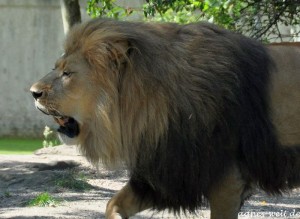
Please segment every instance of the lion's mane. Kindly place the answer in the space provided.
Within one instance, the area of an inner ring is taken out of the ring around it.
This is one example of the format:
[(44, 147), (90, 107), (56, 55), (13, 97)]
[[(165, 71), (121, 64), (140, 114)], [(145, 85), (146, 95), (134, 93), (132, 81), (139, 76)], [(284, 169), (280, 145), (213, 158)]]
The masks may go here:
[(103, 162), (108, 165), (123, 163), (130, 169), (130, 182), (137, 195), (152, 202), (157, 209), (169, 208), (176, 211), (180, 209), (194, 210), (204, 201), (203, 196), (207, 195), (209, 186), (228, 172), (233, 165), (237, 165), (245, 178), (250, 179), (268, 192), (277, 193), (286, 188), (288, 167), (285, 156), (278, 144), (275, 131), (270, 117), (269, 106), (270, 67), (272, 63), (265, 48), (257, 42), (206, 23), (184, 25), (166, 24), (132, 23), (97, 19), (75, 27), (66, 39), (65, 52), (70, 54), (79, 50), (90, 66), (90, 79), (98, 82), (92, 93), (96, 102), (93, 119), (84, 124), (79, 142), (82, 150), (93, 163)]

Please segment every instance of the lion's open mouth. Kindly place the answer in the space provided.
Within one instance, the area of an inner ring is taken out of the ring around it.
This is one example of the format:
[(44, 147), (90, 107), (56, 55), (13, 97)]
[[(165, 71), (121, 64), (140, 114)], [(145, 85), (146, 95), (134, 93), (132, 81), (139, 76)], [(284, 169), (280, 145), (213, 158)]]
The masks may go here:
[(55, 121), (55, 122), (59, 124), (59, 128), (56, 130), (59, 132), (69, 137), (69, 138), (73, 138), (79, 135), (80, 130), (79, 128), (79, 124), (74, 118), (67, 116), (63, 116), (61, 115), (56, 112), (51, 112), (47, 110), (42, 107), (38, 106), (36, 106), (38, 110), (39, 110), (45, 114), (53, 117)]
[(59, 129), (58, 127), (57, 131), (71, 138), (78, 136), (80, 131), (78, 122), (73, 118), (72, 117), (62, 116), (54, 116), (54, 120), (59, 124)]

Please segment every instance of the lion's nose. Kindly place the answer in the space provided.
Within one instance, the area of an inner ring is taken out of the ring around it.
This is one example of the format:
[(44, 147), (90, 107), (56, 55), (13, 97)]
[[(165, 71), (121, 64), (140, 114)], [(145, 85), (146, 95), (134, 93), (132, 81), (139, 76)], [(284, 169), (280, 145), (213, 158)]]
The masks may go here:
[(31, 91), (32, 95), (34, 98), (36, 100), (42, 96), (43, 94), (42, 90), (41, 92)]
[(38, 89), (34, 86), (33, 85), (30, 89), (30, 91), (32, 94), (32, 95), (34, 98), (36, 100), (41, 97), (43, 96), (43, 91)]

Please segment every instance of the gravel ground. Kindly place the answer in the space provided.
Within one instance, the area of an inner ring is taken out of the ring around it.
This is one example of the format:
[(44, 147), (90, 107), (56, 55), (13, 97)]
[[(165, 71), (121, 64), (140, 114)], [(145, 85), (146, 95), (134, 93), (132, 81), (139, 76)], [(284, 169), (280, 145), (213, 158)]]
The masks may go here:
[[(37, 151), (35, 155), (0, 155), (0, 218), (73, 218), (104, 218), (105, 207), (107, 202), (127, 181), (127, 175), (125, 170), (115, 171), (108, 171), (101, 167), (97, 170), (93, 167), (77, 152), (75, 147), (71, 146), (57, 146), (59, 147), (48, 148)], [(244, 206), (241, 210), (239, 218), (242, 219), (285, 218), (300, 218), (300, 189), (295, 189), (288, 194), (280, 197), (271, 197), (259, 192), (246, 201)], [(198, 215), (185, 215), (175, 216), (166, 212), (158, 212), (146, 211), (132, 218), (137, 219), (154, 218), (152, 219), (167, 218), (209, 218), (209, 207), (198, 212)], [(57, 179), (71, 174), (76, 175), (80, 175), (88, 187), (85, 191), (80, 191), (70, 188), (65, 188), (57, 184)], [(28, 202), (42, 192), (47, 192), (59, 202), (46, 207), (29, 207)]]

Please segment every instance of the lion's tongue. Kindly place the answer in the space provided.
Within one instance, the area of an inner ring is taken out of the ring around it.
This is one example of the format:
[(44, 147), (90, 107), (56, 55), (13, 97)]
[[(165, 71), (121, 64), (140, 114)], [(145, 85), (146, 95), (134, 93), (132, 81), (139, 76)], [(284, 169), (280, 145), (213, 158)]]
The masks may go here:
[(68, 122), (69, 118), (67, 117), (54, 117), (54, 119), (59, 125), (64, 127), (67, 122)]
[(57, 118), (57, 123), (61, 126), (56, 130), (61, 133), (69, 137), (69, 138), (73, 138), (79, 135), (80, 129), (78, 122), (73, 118), (71, 117), (65, 117), (61, 118)]
[(59, 132), (69, 137), (69, 138), (73, 138), (79, 135), (80, 131), (80, 128), (78, 123), (74, 118), (65, 116), (55, 116), (54, 119), (59, 125), (59, 128), (56, 130)]

